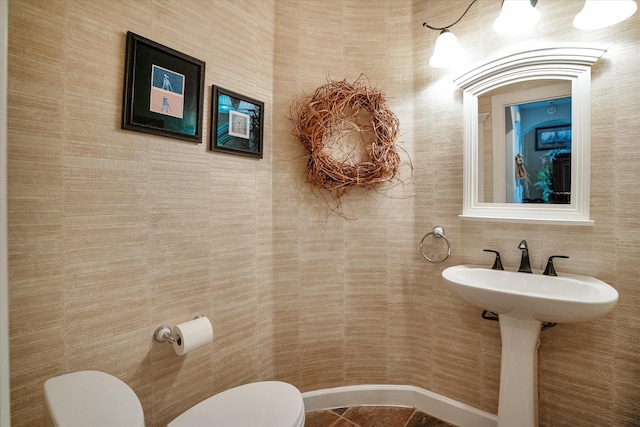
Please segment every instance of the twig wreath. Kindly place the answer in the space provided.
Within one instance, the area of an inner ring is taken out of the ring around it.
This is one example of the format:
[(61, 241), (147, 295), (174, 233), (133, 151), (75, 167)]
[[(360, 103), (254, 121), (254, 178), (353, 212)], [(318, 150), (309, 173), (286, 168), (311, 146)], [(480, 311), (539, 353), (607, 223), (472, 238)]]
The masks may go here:
[(372, 190), (391, 180), (397, 175), (400, 162), (400, 158), (395, 145), (399, 132), (399, 121), (395, 115), (387, 106), (384, 97), (379, 90), (365, 85), (361, 80), (362, 76), (353, 83), (342, 81), (330, 81), (316, 89), (313, 94), (298, 101), (293, 101), (290, 108), (292, 122), (294, 126), (293, 135), (302, 143), (308, 154), (306, 177), (308, 182), (315, 187), (328, 190), (339, 206), (339, 200), (352, 187), (361, 187)]

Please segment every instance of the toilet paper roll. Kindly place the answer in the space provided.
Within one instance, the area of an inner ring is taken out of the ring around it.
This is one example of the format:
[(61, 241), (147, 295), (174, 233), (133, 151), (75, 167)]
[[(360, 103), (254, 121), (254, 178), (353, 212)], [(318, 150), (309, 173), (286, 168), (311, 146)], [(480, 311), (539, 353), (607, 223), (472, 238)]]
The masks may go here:
[(199, 317), (199, 318), (176, 325), (173, 331), (175, 339), (173, 343), (173, 347), (177, 355), (183, 355), (189, 352), (212, 342), (213, 338), (213, 329), (211, 323), (207, 317)]

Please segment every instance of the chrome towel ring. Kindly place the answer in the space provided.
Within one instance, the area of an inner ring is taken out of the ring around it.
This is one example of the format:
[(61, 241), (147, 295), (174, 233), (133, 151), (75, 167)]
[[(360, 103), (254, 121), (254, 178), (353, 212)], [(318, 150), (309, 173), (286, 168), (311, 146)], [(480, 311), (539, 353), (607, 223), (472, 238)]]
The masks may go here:
[[(436, 264), (441, 263), (448, 259), (451, 253), (451, 247), (450, 243), (446, 237), (443, 228), (439, 226), (435, 226), (433, 230), (424, 235), (420, 243), (420, 251), (423, 257), (428, 261)], [(430, 236), (434, 236), (436, 238), (442, 238), (446, 242), (447, 248), (447, 252), (445, 257), (441, 259), (429, 258), (424, 251), (424, 247), (425, 239)]]

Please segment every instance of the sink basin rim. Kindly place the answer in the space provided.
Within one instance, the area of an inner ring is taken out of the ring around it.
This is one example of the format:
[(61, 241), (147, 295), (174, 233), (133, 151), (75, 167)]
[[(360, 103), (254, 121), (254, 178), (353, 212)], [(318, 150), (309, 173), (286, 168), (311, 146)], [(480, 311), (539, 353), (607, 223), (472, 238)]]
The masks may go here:
[[(520, 280), (525, 280), (535, 286), (545, 286), (545, 288), (537, 288), (524, 290), (527, 295), (534, 297), (539, 297), (547, 299), (556, 299), (561, 301), (569, 299), (574, 302), (580, 302), (591, 303), (596, 302), (592, 299), (583, 299), (584, 295), (571, 295), (575, 298), (569, 298), (567, 294), (562, 295), (556, 291), (567, 288), (549, 288), (541, 282), (554, 282), (551, 286), (564, 284), (576, 286), (583, 286), (585, 289), (580, 290), (597, 291), (597, 295), (603, 297), (597, 302), (613, 301), (617, 301), (618, 297), (618, 291), (608, 284), (593, 277), (566, 273), (561, 273), (557, 276), (545, 276), (540, 273), (535, 272), (531, 274), (507, 270), (493, 270), (484, 266), (474, 265), (457, 265), (445, 269), (442, 273), (444, 279), (450, 281), (454, 281), (452, 274), (457, 273), (457, 270), (464, 270), (470, 273), (485, 274), (504, 278), (500, 279), (506, 282), (508, 277)], [(523, 293), (523, 290), (509, 289), (500, 287), (495, 284), (491, 286), (480, 285), (476, 283), (471, 283), (472, 278), (465, 278), (464, 283), (460, 283), (459, 275), (455, 283), (462, 285), (505, 293), (510, 293), (518, 295)], [(554, 293), (542, 293), (543, 289)], [(595, 296), (594, 291), (588, 295)]]
[[(448, 288), (465, 301), (477, 307), (492, 311), (499, 314), (507, 314), (515, 318), (532, 319), (549, 322), (575, 322), (591, 320), (606, 314), (614, 307), (618, 299), (618, 291), (604, 282), (592, 277), (560, 272), (558, 276), (545, 276), (539, 273), (530, 274), (511, 271), (493, 270), (485, 266), (473, 265), (456, 265), (443, 270), (442, 275)], [(485, 283), (478, 283), (480, 278)], [(519, 280), (515, 284), (513, 279)]]

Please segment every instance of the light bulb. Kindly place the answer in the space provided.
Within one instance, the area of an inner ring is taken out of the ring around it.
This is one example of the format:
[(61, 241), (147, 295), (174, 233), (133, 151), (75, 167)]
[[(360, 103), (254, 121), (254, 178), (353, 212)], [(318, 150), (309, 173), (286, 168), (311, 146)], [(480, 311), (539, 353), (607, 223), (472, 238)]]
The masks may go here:
[(539, 11), (532, 5), (530, 0), (504, 0), (500, 14), (496, 19), (493, 24), (494, 31), (503, 34), (512, 34), (530, 29), (537, 23), (540, 17)]
[(625, 20), (632, 16), (637, 11), (637, 5), (635, 1), (631, 0), (586, 0), (584, 7), (578, 15), (573, 19), (573, 26), (579, 29), (590, 30), (604, 28), (616, 24)]
[(434, 68), (445, 68), (455, 66), (461, 62), (463, 55), (462, 50), (455, 35), (446, 29), (443, 29), (435, 43), (434, 52), (429, 61), (430, 66)]

